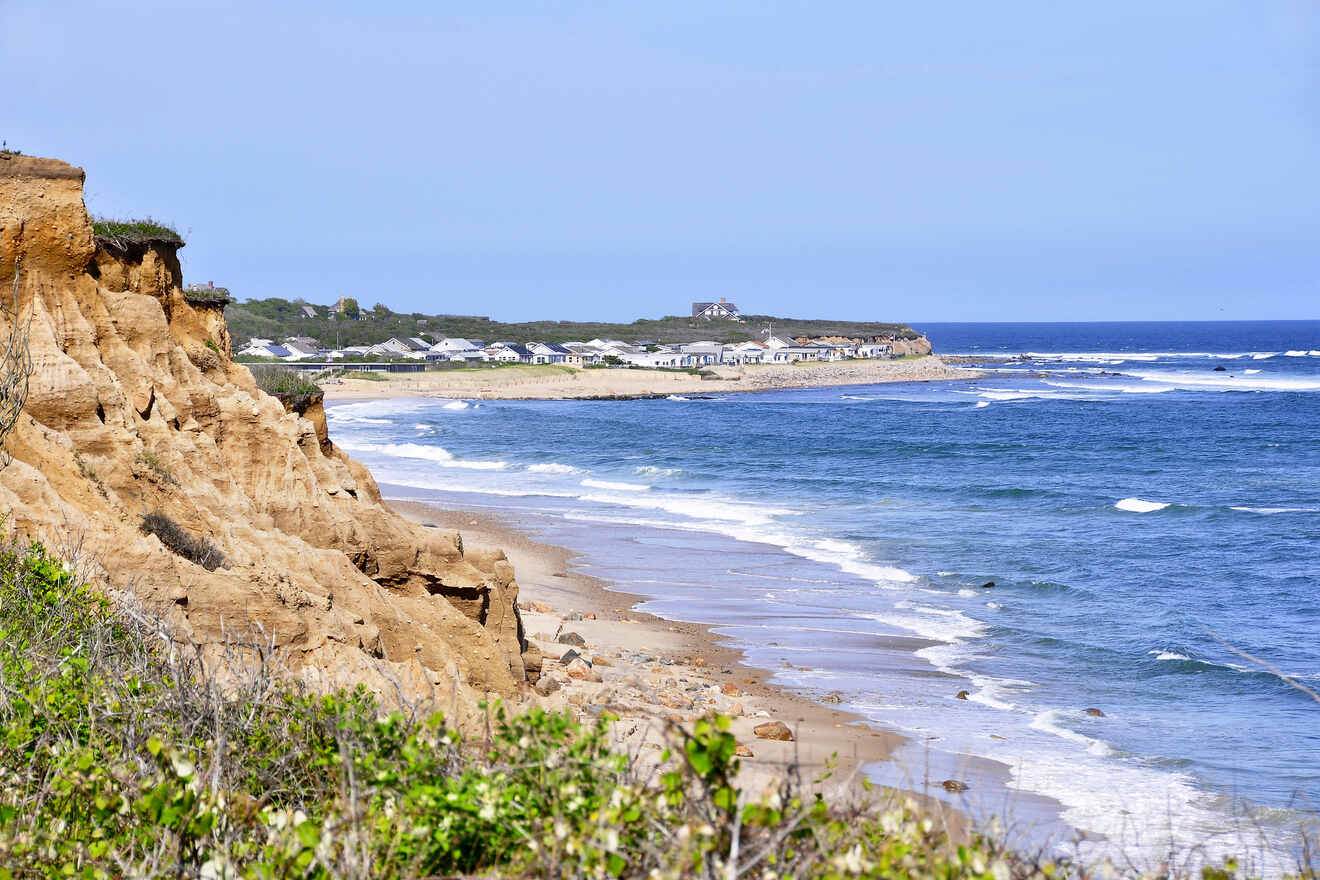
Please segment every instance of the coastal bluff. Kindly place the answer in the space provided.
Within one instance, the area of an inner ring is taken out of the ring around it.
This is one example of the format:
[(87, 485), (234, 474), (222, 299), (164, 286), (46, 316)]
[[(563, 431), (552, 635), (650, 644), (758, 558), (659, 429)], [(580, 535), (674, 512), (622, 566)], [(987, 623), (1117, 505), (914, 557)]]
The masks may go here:
[[(30, 320), (31, 380), (27, 403), (6, 443), (12, 460), (0, 473), (0, 506), (7, 535), (41, 541), (77, 566), (98, 590), (131, 594), (199, 646), (204, 658), (217, 662), (243, 640), (265, 641), (315, 687), (364, 685), (384, 699), (432, 700), (440, 708), (464, 716), (487, 694), (517, 697), (540, 661), (523, 634), (514, 569), (501, 551), (466, 551), (459, 532), (424, 528), (386, 509), (369, 471), (337, 448), (328, 434), (319, 394), (287, 405), (260, 390), (246, 367), (233, 361), (221, 302), (192, 297), (183, 289), (177, 239), (117, 240), (96, 235), (83, 201), (83, 170), (56, 160), (0, 153), (0, 291), (7, 302), (16, 288), (22, 320)], [(215, 548), (214, 557), (199, 565), (172, 550), (144, 525), (164, 517), (191, 540)]]

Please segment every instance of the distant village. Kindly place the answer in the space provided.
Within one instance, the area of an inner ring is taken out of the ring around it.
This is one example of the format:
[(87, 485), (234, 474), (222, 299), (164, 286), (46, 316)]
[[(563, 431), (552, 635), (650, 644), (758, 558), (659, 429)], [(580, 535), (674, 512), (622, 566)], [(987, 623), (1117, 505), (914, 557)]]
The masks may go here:
[[(574, 367), (626, 367), (688, 369), (719, 365), (739, 365), (863, 359), (887, 359), (894, 356), (892, 343), (881, 341), (864, 342), (836, 337), (785, 337), (775, 334), (772, 324), (761, 331), (762, 339), (731, 344), (710, 341), (670, 344), (641, 340), (631, 342), (598, 338), (587, 341), (562, 343), (494, 341), (429, 334), (423, 336), (393, 337), (374, 345), (326, 348), (319, 340), (305, 336), (290, 336), (280, 340), (252, 338), (236, 352), (237, 357), (311, 363), (358, 362), (372, 359), (432, 362), (456, 362), (563, 365)], [(737, 305), (722, 298), (719, 302), (692, 302), (692, 319), (742, 321)], [(330, 311), (343, 315), (345, 301), (341, 299)]]

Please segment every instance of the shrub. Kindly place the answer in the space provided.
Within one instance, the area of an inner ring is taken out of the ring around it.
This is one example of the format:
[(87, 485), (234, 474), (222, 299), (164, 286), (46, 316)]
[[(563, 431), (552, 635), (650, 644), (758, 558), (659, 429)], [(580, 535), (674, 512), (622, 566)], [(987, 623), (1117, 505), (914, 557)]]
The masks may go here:
[(321, 390), (317, 384), (305, 376), (302, 372), (278, 365), (252, 365), (250, 368), (259, 388), (263, 391), (274, 396), (285, 395), (300, 395), (316, 393)]
[[(511, 878), (933, 878), (952, 880), (1102, 876), (1110, 871), (1016, 854), (995, 840), (975, 835), (954, 842), (935, 816), (902, 795), (836, 806), (803, 794), (794, 772), (761, 798), (737, 789), (736, 743), (722, 717), (699, 719), (689, 733), (674, 728), (658, 774), (645, 772), (634, 758), (609, 746), (610, 716), (584, 726), (567, 715), (535, 709), (511, 718), (495, 705), (486, 737), (467, 741), (421, 705), (387, 712), (364, 689), (312, 695), (284, 676), (267, 642), (254, 639), (230, 645), (223, 684), (160, 620), (131, 605), (116, 605), (91, 591), (37, 544), (24, 549), (0, 545), (0, 851), (0, 878), (129, 877), (258, 878), (265, 880), (471, 876)], [(1231, 868), (1204, 875), (1215, 879), (1239, 876)]]
[(93, 220), (93, 235), (99, 244), (111, 246), (122, 250), (132, 246), (141, 246), (149, 244), (161, 244), (182, 246), (184, 241), (176, 230), (151, 218), (139, 219), (118, 219), (99, 217)]
[(158, 510), (143, 516), (140, 528), (143, 533), (155, 535), (167, 549), (195, 564), (212, 571), (224, 564), (224, 557), (218, 547), (208, 539), (201, 537), (195, 537), (170, 517)]
[(180, 484), (172, 471), (157, 455), (149, 450), (145, 450), (137, 456), (137, 462), (145, 467), (158, 479), (167, 485), (176, 487)]

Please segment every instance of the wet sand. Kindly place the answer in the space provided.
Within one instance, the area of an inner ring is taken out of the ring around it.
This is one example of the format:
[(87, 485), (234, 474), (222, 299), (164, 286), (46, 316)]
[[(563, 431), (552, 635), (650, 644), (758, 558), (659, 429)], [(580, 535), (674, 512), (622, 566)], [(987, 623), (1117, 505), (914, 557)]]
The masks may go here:
[[(828, 773), (828, 779), (809, 786), (836, 800), (863, 795), (863, 777), (911, 794), (929, 804), (951, 830), (961, 833), (970, 825), (967, 816), (1011, 815), (1010, 835), (1031, 847), (1066, 834), (1055, 801), (1006, 789), (1009, 768), (995, 762), (965, 756), (933, 761), (928, 745), (891, 730), (876, 727), (859, 716), (770, 684), (770, 672), (743, 664), (742, 652), (725, 645), (709, 625), (663, 619), (634, 609), (646, 597), (614, 590), (606, 582), (575, 570), (573, 550), (532, 539), (513, 522), (490, 513), (443, 509), (429, 504), (395, 500), (388, 504), (405, 516), (434, 527), (460, 530), (467, 544), (502, 548), (515, 567), (524, 624), (528, 637), (544, 654), (542, 690), (548, 678), (559, 684), (548, 696), (529, 695), (532, 700), (557, 708), (568, 708), (585, 717), (606, 709), (620, 718), (618, 744), (644, 760), (658, 761), (667, 723), (686, 724), (714, 710), (733, 717), (732, 732), (753, 755), (742, 759), (741, 785), (757, 793), (788, 773), (797, 771), (808, 784)], [(570, 631), (583, 637), (587, 646), (573, 649), (596, 662), (592, 669), (600, 680), (573, 679), (558, 659), (570, 647), (555, 640)], [(794, 734), (791, 743), (758, 738), (752, 729), (770, 720), (783, 722)], [(940, 785), (947, 778), (971, 780), (975, 792), (948, 794)], [(898, 638), (892, 649), (906, 654), (930, 643), (924, 640)]]

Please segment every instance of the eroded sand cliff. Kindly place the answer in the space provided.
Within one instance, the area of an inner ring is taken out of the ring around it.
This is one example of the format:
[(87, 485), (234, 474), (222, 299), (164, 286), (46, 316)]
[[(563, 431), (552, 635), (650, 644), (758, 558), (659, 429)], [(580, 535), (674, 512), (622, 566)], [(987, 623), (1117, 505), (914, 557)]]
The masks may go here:
[[(31, 314), (32, 375), (29, 402), (7, 443), (14, 460), (0, 474), (0, 503), (9, 533), (38, 539), (57, 549), (78, 549), (87, 574), (107, 590), (131, 591), (212, 654), (256, 625), (307, 678), (325, 685), (363, 683), (383, 696), (434, 697), (441, 706), (470, 706), (487, 691), (514, 697), (539, 664), (522, 634), (514, 572), (501, 552), (466, 552), (459, 533), (421, 528), (386, 509), (368, 471), (336, 448), (327, 434), (319, 397), (299, 401), (294, 411), (257, 388), (247, 368), (232, 362), (221, 305), (190, 302), (184, 295), (176, 244), (97, 245), (83, 200), (83, 171), (56, 160), (0, 155), (0, 292), (10, 295), (17, 267), (20, 313)], [(214, 541), (226, 562), (211, 572), (177, 555), (140, 529), (144, 514), (160, 510), (194, 535)]]

